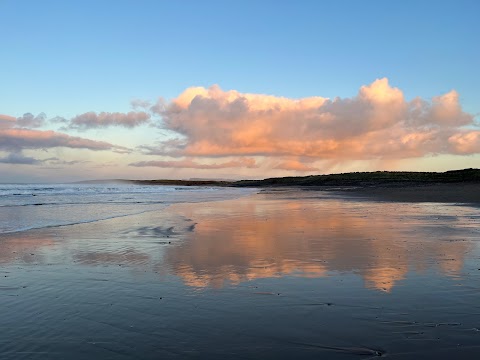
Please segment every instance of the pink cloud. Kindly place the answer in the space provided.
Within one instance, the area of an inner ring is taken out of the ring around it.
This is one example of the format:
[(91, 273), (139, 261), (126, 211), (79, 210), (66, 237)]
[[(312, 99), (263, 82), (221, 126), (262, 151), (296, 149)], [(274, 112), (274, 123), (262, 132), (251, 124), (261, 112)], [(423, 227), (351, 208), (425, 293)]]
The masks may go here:
[[(247, 94), (234, 91), (224, 91), (217, 86), (189, 88), (172, 101), (159, 107), (164, 127), (179, 134), (181, 141), (164, 143), (156, 150), (150, 147), (149, 152), (174, 156), (209, 157), (236, 156), (300, 157), (322, 160), (357, 160), (400, 159), (425, 156), (435, 154), (472, 154), (480, 152), (478, 134), (473, 115), (464, 112), (460, 106), (458, 94), (454, 91), (435, 97), (430, 101), (418, 98), (408, 102), (400, 89), (390, 86), (388, 79), (383, 78), (361, 87), (356, 97), (328, 99), (321, 97), (294, 99), (258, 94)], [(305, 169), (310, 168), (302, 163), (293, 164), (287, 160), (279, 167)]]
[(457, 133), (453, 135), (448, 138), (448, 142), (450, 146), (455, 149), (455, 153), (460, 154), (471, 154), (480, 152), (480, 131), (464, 131), (466, 132)]
[(16, 119), (17, 118), (8, 115), (0, 114), (0, 129), (4, 128), (8, 128), (14, 126)]
[(68, 135), (50, 130), (46, 131), (35, 130), (19, 128), (0, 128), (0, 150), (11, 151), (18, 151), (24, 149), (36, 149), (61, 147), (96, 150), (110, 150), (122, 152), (129, 151), (124, 147), (115, 145), (102, 141), (97, 141)]
[(298, 160), (287, 160), (280, 163), (273, 167), (273, 169), (278, 169), (283, 170), (294, 171), (307, 172), (318, 171), (319, 169), (305, 164)]
[(173, 168), (179, 168), (202, 169), (216, 169), (240, 167), (249, 168), (254, 168), (258, 167), (254, 159), (250, 158), (242, 158), (220, 163), (199, 163), (189, 159), (185, 160), (165, 161), (143, 161), (130, 164), (130, 166), (141, 167), (150, 167)]

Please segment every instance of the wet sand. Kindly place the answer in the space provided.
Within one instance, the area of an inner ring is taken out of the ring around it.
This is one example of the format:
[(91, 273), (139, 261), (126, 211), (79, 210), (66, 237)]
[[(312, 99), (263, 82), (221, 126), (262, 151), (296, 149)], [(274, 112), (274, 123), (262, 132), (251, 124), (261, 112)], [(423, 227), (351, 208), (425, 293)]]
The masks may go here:
[(426, 359), (475, 358), (480, 352), (480, 307), (478, 300), (480, 285), (480, 214), (477, 207), (444, 203), (400, 202), (340, 196), (337, 192), (286, 190), (225, 201), (174, 205), (163, 210), (85, 224), (0, 235), (0, 325), (0, 358), (5, 359), (156, 359), (160, 358), (243, 359), (368, 359), (383, 356), (394, 359)]
[(343, 195), (353, 196), (361, 198), (368, 198), (378, 200), (390, 201), (411, 202), (453, 203), (460, 203), (480, 206), (480, 183), (471, 182), (469, 183), (453, 183), (416, 185), (404, 185), (378, 186), (350, 188), (345, 188), (340, 191)]

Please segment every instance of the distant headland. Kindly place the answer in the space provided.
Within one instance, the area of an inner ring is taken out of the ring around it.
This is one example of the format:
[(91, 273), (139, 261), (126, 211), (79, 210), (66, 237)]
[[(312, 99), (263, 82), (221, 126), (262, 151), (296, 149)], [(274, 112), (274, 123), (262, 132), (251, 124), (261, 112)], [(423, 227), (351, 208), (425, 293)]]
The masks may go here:
[(162, 179), (148, 180), (122, 179), (82, 181), (78, 183), (87, 183), (94, 184), (111, 182), (126, 183), (131, 183), (141, 185), (160, 185), (183, 186), (211, 186), (254, 187), (286, 187), (290, 186), (299, 187), (368, 187), (387, 186), (392, 187), (406, 185), (417, 185), (463, 183), (480, 183), (480, 169), (468, 168), (470, 169), (452, 170), (444, 172), (428, 172), (394, 171), (356, 172), (322, 175), (318, 175), (287, 177), (267, 178), (262, 180), (241, 180), (237, 181), (196, 179), (188, 180), (178, 180)]

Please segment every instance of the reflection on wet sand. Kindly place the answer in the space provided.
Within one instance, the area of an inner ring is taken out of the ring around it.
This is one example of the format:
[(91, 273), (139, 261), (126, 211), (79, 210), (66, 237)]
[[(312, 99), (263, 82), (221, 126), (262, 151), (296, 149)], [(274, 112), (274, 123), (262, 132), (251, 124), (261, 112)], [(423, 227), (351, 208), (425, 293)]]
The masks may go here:
[(126, 264), (135, 266), (136, 265), (143, 265), (148, 264), (150, 260), (150, 256), (146, 253), (141, 252), (135, 249), (125, 249), (115, 252), (80, 251), (74, 254), (73, 257), (74, 261), (84, 265), (110, 264), (119, 265)]
[(163, 266), (168, 266), (170, 271), (181, 277), (187, 285), (198, 287), (222, 287), (225, 283), (236, 284), (254, 279), (285, 276), (320, 277), (335, 273), (354, 273), (362, 276), (366, 287), (388, 292), (411, 271), (433, 269), (448, 276), (460, 276), (465, 257), (473, 245), (468, 241), (457, 241), (462, 230), (457, 218), (449, 225), (442, 221), (442, 227), (451, 226), (446, 234), (436, 230), (430, 215), (422, 212), (422, 208), (413, 208), (408, 204), (404, 205), (385, 203), (350, 203), (336, 200), (296, 199), (280, 199), (267, 195), (254, 201), (248, 199), (207, 204), (201, 206), (177, 205), (174, 210), (196, 222), (195, 231), (186, 235), (186, 240), (179, 245), (167, 249)]
[(228, 201), (177, 205), (152, 212), (83, 224), (0, 235), (0, 297), (2, 301), (1, 321), (4, 328), (0, 345), (1, 359), (78, 359), (129, 358), (270, 359), (292, 358), (313, 359), (351, 359), (385, 355), (393, 359), (475, 358), (478, 352), (478, 290), (480, 286), (478, 209), (462, 206), (377, 202), (340, 199), (318, 192), (291, 191), (257, 195)]
[(22, 233), (6, 234), (0, 237), (0, 264), (7, 264), (15, 261), (26, 264), (44, 262), (43, 250), (47, 249), (55, 245), (56, 243), (52, 236), (28, 233), (20, 232)]
[(317, 278), (345, 274), (354, 274), (362, 277), (366, 288), (389, 292), (411, 272), (418, 273), (433, 271), (453, 278), (461, 276), (467, 254), (473, 249), (472, 232), (462, 211), (467, 215), (471, 208), (459, 207), (453, 210), (446, 206), (439, 208), (409, 204), (351, 201), (313, 196), (311, 191), (280, 194), (263, 194), (235, 200), (197, 204), (178, 204), (163, 212), (155, 212), (94, 223), (5, 235), (0, 236), (0, 263), (5, 264), (10, 262), (44, 264), (53, 259), (83, 266), (123, 265), (142, 270), (151, 270), (161, 275), (177, 275), (187, 285), (194, 287), (221, 287), (259, 279), (285, 277)]

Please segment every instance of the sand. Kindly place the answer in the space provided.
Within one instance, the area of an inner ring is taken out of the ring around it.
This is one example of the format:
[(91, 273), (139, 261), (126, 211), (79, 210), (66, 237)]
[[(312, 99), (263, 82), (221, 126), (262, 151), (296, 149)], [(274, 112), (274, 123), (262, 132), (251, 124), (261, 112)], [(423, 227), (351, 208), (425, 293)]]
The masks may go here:
[(388, 201), (413, 202), (453, 203), (458, 203), (476, 205), (480, 205), (480, 183), (453, 183), (451, 184), (406, 185), (396, 186), (379, 186), (355, 188), (344, 188), (341, 192), (345, 195)]
[[(394, 193), (403, 202), (377, 201), (380, 189), (367, 199), (333, 192), (284, 190), (225, 201), (174, 205), (159, 211), (92, 223), (0, 235), (0, 331), (0, 358), (5, 359), (143, 359), (174, 358), (227, 359), (365, 359), (383, 356), (393, 359), (426, 359), (475, 358), (480, 352), (480, 307), (478, 303), (480, 284), (480, 215), (476, 206), (458, 206), (459, 200), (449, 203), (405, 202), (406, 198)], [(436, 188), (428, 191), (447, 194)]]

